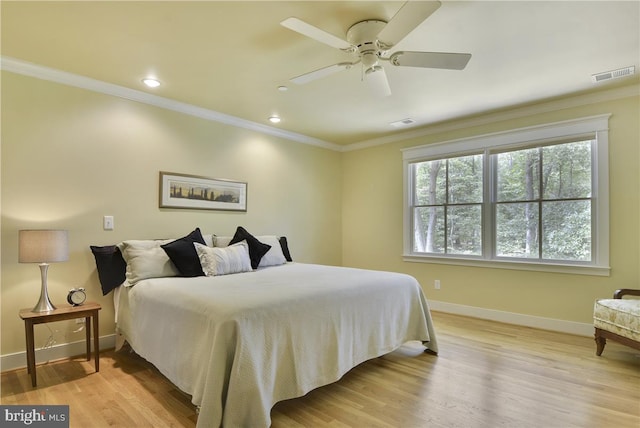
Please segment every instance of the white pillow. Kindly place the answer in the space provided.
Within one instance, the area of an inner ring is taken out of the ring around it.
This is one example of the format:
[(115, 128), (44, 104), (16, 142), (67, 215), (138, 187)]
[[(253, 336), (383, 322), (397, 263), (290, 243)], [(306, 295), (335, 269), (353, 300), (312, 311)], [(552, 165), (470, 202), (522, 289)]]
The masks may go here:
[(223, 248), (217, 247), (210, 247), (198, 243), (194, 243), (195, 248), (201, 263), (202, 269), (206, 276), (213, 276), (222, 275), (252, 271), (248, 248), (246, 241), (242, 241), (235, 244)]
[(284, 264), (287, 262), (282, 250), (279, 240), (276, 236), (257, 236), (256, 239), (263, 243), (272, 246), (269, 250), (262, 258), (259, 263), (258, 267), (262, 267), (280, 265)]
[(233, 239), (233, 236), (218, 236), (214, 235), (212, 236), (213, 246), (216, 247), (227, 247), (232, 239)]
[(213, 247), (214, 245), (214, 236), (216, 235), (208, 234), (202, 234), (204, 240), (206, 245), (210, 247)]
[[(284, 264), (287, 262), (282, 250), (278, 237), (274, 236), (255, 236), (255, 238), (262, 243), (270, 245), (271, 249), (263, 256), (259, 263), (258, 267), (264, 267)], [(228, 236), (217, 236), (213, 235), (213, 243), (215, 247), (227, 247), (233, 238)]]
[(126, 272), (127, 281), (132, 285), (141, 280), (149, 278), (168, 277), (178, 276), (179, 272), (164, 250), (160, 246), (173, 241), (173, 239), (168, 240), (130, 240), (121, 242), (117, 245), (120, 250), (127, 265)]

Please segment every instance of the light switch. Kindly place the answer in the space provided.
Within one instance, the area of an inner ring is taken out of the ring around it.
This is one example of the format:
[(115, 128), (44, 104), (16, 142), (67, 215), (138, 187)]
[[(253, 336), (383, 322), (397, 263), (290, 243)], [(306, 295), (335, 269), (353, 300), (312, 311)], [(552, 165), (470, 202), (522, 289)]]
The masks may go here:
[(106, 230), (114, 230), (114, 217), (112, 216), (104, 216), (103, 219), (103, 229)]

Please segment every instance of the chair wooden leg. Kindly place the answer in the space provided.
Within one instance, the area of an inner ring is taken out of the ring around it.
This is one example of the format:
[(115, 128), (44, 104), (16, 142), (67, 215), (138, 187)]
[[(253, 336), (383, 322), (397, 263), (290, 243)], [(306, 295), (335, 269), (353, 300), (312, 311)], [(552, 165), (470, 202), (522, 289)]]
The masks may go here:
[(597, 356), (601, 356), (602, 353), (606, 344), (606, 338), (603, 337), (599, 335), (597, 330), (596, 329), (595, 337), (596, 347), (597, 345), (596, 354)]

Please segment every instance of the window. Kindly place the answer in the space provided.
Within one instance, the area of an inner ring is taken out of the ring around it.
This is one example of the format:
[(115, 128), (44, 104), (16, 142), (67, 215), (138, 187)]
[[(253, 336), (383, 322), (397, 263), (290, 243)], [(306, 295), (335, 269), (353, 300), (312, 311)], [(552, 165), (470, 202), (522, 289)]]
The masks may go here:
[(420, 162), (413, 165), (414, 195), (414, 211), (413, 216), (414, 228), (413, 251), (421, 253), (454, 254), (482, 255), (482, 239), (481, 235), (483, 191), (483, 162), (482, 155), (466, 156)]
[(608, 275), (608, 188), (607, 115), (424, 146), (404, 150), (405, 192), (405, 260), (474, 265)]

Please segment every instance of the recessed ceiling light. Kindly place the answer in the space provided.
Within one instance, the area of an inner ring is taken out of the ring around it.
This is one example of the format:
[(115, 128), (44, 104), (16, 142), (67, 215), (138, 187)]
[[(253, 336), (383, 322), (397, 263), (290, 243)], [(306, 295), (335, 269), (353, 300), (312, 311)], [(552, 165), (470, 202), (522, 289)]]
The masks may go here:
[(277, 116), (270, 116), (268, 120), (272, 123), (279, 123), (281, 120), (281, 118)]
[(396, 127), (401, 127), (408, 126), (415, 123), (415, 120), (414, 120), (410, 118), (407, 118), (393, 122), (390, 123), (391, 126)]
[(282, 92), (284, 92), (288, 90), (288, 87), (283, 85), (284, 86), (278, 86), (278, 88), (277, 89)]
[(145, 84), (145, 85), (151, 88), (154, 88), (160, 86), (160, 82), (158, 80), (151, 78), (146, 78), (141, 81)]

